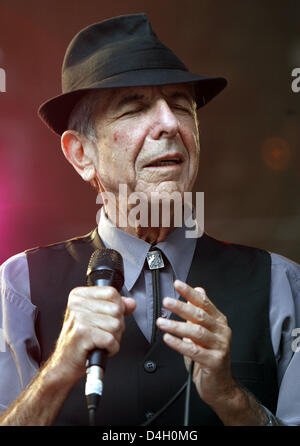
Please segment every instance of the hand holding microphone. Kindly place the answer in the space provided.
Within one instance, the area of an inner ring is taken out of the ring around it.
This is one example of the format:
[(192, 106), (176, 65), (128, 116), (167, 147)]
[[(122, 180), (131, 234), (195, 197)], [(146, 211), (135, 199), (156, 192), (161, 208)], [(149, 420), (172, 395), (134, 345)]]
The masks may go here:
[[(102, 381), (103, 371), (98, 367), (105, 366), (105, 359), (118, 353), (123, 332), (125, 328), (125, 316), (133, 312), (136, 305), (133, 299), (121, 296), (117, 288), (121, 289), (123, 282), (118, 282), (120, 273), (112, 272), (115, 265), (119, 271), (119, 264), (105, 256), (112, 254), (107, 249), (97, 250), (92, 256), (87, 272), (87, 286), (77, 287), (70, 292), (62, 329), (55, 348), (51, 361), (61, 378), (60, 382), (65, 383), (65, 387), (69, 389), (88, 371), (88, 375), (95, 376)], [(89, 382), (87, 386), (87, 391), (90, 396), (93, 392), (93, 378), (89, 377)], [(101, 384), (96, 382), (96, 390), (100, 388)], [(117, 256), (113, 254), (115, 261)], [(97, 366), (91, 369), (93, 365)]]
[[(88, 267), (86, 280), (88, 286), (101, 286), (99, 287), (109, 286), (113, 287), (119, 292), (121, 291), (124, 281), (124, 275), (123, 260), (121, 256), (117, 251), (110, 249), (98, 249), (92, 255)], [(94, 425), (94, 412), (96, 409), (100, 398), (102, 394), (102, 383), (107, 357), (107, 350), (103, 349), (94, 349), (89, 355), (87, 362), (87, 377), (85, 391), (90, 418), (90, 424)]]

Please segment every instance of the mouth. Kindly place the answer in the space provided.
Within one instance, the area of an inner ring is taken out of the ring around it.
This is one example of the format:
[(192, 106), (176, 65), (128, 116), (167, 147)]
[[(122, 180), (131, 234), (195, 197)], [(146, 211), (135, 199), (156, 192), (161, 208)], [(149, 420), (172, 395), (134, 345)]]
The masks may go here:
[(172, 167), (181, 165), (182, 164), (184, 160), (182, 156), (183, 155), (169, 155), (157, 159), (152, 161), (148, 164), (143, 167), (150, 168), (164, 167), (168, 167), (172, 166)]

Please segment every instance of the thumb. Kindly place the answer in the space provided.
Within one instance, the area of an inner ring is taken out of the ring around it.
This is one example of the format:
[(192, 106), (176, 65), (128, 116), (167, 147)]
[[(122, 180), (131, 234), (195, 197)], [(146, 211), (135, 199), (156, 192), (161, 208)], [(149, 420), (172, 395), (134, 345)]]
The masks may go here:
[(135, 310), (136, 306), (136, 301), (132, 298), (122, 296), (122, 300), (124, 304), (125, 308), (125, 315), (129, 315), (130, 314)]

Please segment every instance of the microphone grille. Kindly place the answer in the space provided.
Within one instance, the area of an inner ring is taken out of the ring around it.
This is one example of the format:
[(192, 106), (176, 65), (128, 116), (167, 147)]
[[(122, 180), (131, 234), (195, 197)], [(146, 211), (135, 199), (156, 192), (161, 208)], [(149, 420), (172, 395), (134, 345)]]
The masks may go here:
[(91, 273), (93, 271), (103, 267), (104, 266), (110, 269), (118, 271), (120, 274), (124, 275), (124, 269), (122, 256), (118, 252), (112, 249), (105, 248), (101, 249), (98, 249), (94, 251), (91, 257), (88, 265), (87, 274)]

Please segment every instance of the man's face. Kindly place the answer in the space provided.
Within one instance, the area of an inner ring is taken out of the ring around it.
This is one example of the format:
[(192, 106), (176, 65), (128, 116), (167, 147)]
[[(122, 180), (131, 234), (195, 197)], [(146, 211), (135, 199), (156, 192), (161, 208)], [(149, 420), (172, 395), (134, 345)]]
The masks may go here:
[(190, 87), (180, 84), (156, 87), (140, 87), (122, 88), (105, 91), (99, 102), (95, 122), (97, 137), (97, 169), (103, 190), (118, 194), (119, 184), (126, 184), (128, 193), (135, 192), (145, 192), (149, 199), (151, 192), (180, 192), (191, 191), (197, 176), (200, 150), (195, 102)]

